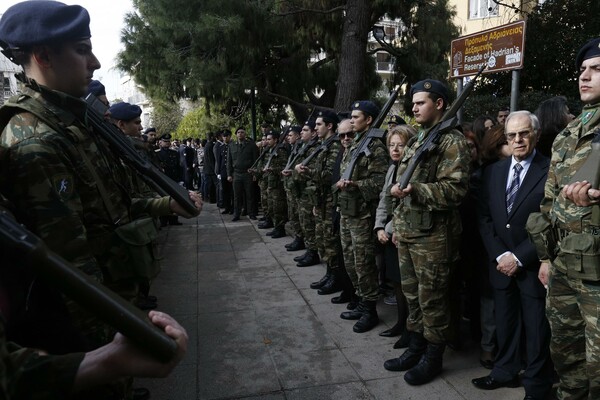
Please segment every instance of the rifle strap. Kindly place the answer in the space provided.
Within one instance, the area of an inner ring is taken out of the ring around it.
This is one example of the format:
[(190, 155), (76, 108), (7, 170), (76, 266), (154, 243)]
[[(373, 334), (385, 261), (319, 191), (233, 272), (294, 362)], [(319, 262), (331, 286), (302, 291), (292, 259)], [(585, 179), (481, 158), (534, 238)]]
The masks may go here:
[[(68, 131), (71, 135), (78, 136), (82, 136), (78, 128), (76, 133), (71, 127), (61, 120), (59, 116), (51, 112), (47, 112), (37, 105), (30, 96), (20, 95), (17, 102), (13, 102), (14, 97), (9, 100), (0, 110), (0, 134), (14, 115), (23, 112), (27, 112), (32, 114), (49, 126), (50, 128), (59, 133)], [(112, 222), (116, 224), (120, 220), (120, 216), (116, 212), (105, 187), (102, 181), (99, 177), (89, 158), (80, 145), (80, 141), (72, 141), (74, 147), (77, 151), (78, 156), (84, 161), (86, 167), (93, 177), (98, 191)]]

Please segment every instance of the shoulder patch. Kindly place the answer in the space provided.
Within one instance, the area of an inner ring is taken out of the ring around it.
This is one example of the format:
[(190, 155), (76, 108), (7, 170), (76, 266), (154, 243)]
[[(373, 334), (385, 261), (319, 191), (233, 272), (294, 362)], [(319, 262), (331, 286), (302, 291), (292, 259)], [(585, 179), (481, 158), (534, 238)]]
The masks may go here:
[(56, 192), (62, 200), (66, 200), (70, 199), (73, 194), (74, 189), (74, 185), (73, 181), (71, 177), (67, 175), (61, 175), (53, 178), (53, 186)]

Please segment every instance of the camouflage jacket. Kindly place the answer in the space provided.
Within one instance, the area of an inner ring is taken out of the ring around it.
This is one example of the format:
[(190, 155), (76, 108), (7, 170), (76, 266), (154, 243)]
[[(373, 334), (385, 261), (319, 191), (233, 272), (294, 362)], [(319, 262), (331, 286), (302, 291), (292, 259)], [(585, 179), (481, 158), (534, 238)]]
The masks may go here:
[(591, 222), (592, 207), (578, 207), (571, 201), (560, 195), (562, 188), (573, 181), (572, 177), (580, 168), (588, 157), (592, 150), (591, 143), (594, 136), (594, 131), (600, 124), (600, 104), (585, 106), (581, 114), (574, 120), (555, 138), (552, 148), (551, 162), (545, 187), (545, 194), (541, 204), (541, 211), (549, 217), (553, 224), (572, 232), (581, 233)]
[[(441, 238), (447, 238), (449, 233), (454, 237), (458, 237), (462, 230), (458, 208), (468, 191), (471, 158), (467, 142), (462, 133), (457, 130), (453, 130), (441, 136), (440, 142), (435, 150), (417, 166), (411, 178), (410, 183), (413, 189), (411, 194), (400, 201), (394, 212), (394, 230), (401, 240), (429, 237), (433, 240)], [(422, 131), (419, 136), (421, 140), (416, 140), (411, 146), (405, 149), (405, 153), (399, 164), (397, 176), (398, 181), (427, 135), (427, 131)]]
[(281, 172), (285, 168), (288, 158), (289, 154), (288, 150), (286, 146), (282, 146), (276, 145), (274, 148), (270, 149), (268, 154), (265, 158), (266, 160), (264, 164), (264, 168), (268, 164), (271, 171), (266, 175), (268, 183), (268, 187), (271, 188), (283, 187), (282, 185)]
[[(349, 194), (358, 192), (364, 202), (368, 204), (367, 211), (359, 218), (364, 218), (368, 214), (373, 216), (379, 199), (379, 194), (383, 188), (386, 173), (388, 169), (388, 162), (389, 158), (387, 150), (380, 140), (375, 139), (369, 144), (370, 156), (360, 155), (358, 160), (352, 173), (351, 180), (358, 186), (345, 189)], [(363, 132), (356, 135), (353, 142), (345, 153), (341, 162), (340, 169), (342, 174), (349, 165), (352, 155), (367, 133)]]
[(325, 205), (325, 203), (329, 203), (330, 207), (333, 200), (332, 185), (336, 183), (331, 181), (334, 173), (334, 169), (339, 152), (343, 150), (339, 140), (333, 140), (327, 149), (322, 151), (315, 159), (314, 165), (314, 169), (311, 169), (311, 178), (317, 188), (319, 199), (319, 205)]

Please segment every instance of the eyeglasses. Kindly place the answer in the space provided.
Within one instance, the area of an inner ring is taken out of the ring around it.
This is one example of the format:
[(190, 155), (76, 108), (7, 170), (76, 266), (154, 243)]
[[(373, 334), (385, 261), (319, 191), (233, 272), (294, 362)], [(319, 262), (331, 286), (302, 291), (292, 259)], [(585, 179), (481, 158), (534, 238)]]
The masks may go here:
[(354, 138), (355, 134), (354, 132), (344, 132), (342, 133), (338, 133), (338, 135), (341, 139), (350, 138), (350, 139)]
[(390, 143), (388, 147), (391, 149), (400, 149), (405, 148), (406, 145), (401, 143), (393, 143), (395, 144)]
[(509, 141), (514, 141), (516, 138), (518, 134), (520, 138), (525, 139), (529, 137), (529, 136), (532, 132), (532, 130), (525, 130), (523, 131), (506, 133), (506, 136)]

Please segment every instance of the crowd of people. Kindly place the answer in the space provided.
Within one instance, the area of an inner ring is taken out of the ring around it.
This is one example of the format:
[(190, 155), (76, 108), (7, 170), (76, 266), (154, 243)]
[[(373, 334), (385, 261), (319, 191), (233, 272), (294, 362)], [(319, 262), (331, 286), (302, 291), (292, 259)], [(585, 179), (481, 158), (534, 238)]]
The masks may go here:
[[(9, 8), (0, 20), (0, 44), (12, 61), (23, 67), (23, 92), (0, 109), (1, 207), (5, 218), (14, 218), (43, 240), (51, 251), (139, 308), (156, 309), (158, 299), (150, 294), (150, 284), (161, 270), (154, 250), (158, 228), (198, 215), (203, 199), (215, 204), (235, 222), (246, 216), (253, 221), (263, 212), (257, 227), (273, 238), (293, 237), (285, 246), (290, 253), (305, 250), (293, 259), (300, 268), (326, 264), (325, 276), (309, 285), (320, 295), (333, 295), (331, 303), (347, 305), (340, 315), (358, 335), (379, 326), (378, 306), (382, 294), (397, 310), (397, 321), (379, 335), (400, 338), (393, 346), (405, 350), (382, 364), (387, 371), (405, 371), (404, 380), (411, 385), (424, 385), (441, 374), (446, 346), (461, 348), (461, 320), (469, 320), (471, 334), (481, 344), (480, 363), (491, 372), (471, 381), (480, 390), (524, 386), (525, 399), (600, 399), (598, 302), (600, 298), (600, 191), (597, 187), (599, 165), (591, 163), (592, 143), (598, 143), (600, 88), (600, 38), (583, 45), (576, 58), (583, 112), (575, 119), (562, 96), (542, 102), (535, 113), (498, 108), (496, 116), (482, 115), (472, 122), (440, 131), (440, 122), (449, 105), (450, 89), (440, 81), (425, 78), (409, 88), (416, 129), (396, 114), (389, 118), (385, 132), (373, 125), (383, 111), (370, 100), (355, 101), (344, 114), (323, 108), (302, 124), (278, 131), (264, 123), (259, 144), (248, 138), (244, 127), (207, 134), (206, 140), (188, 138), (181, 144), (168, 133), (149, 128), (142, 132), (140, 107), (126, 103), (108, 104), (102, 84), (90, 78), (100, 65), (91, 48), (88, 12), (84, 8), (51, 1), (23, 2)], [(165, 376), (182, 358), (187, 345), (187, 332), (167, 314), (150, 311), (149, 320), (176, 341), (176, 353), (168, 363), (159, 363), (48, 283), (39, 281), (27, 267), (27, 258), (4, 246), (0, 285), (0, 393), (3, 398), (46, 398), (70, 396), (85, 398), (148, 398), (147, 390), (132, 388), (131, 376)], [(105, 123), (113, 126), (143, 158), (186, 189), (196, 210), (192, 214), (130, 165), (125, 158), (92, 130), (83, 96), (92, 94), (108, 107)], [(39, 375), (59, 378), (31, 385)]]

